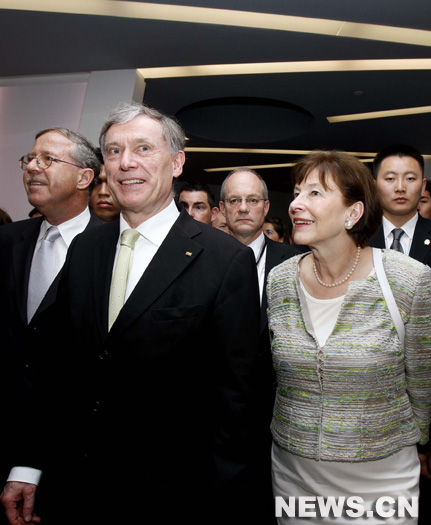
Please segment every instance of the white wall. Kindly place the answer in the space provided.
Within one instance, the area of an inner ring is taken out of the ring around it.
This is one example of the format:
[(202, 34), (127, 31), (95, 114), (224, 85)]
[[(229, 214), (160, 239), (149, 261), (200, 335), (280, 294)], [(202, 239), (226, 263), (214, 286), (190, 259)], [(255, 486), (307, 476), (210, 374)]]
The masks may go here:
[(18, 164), (18, 159), (32, 149), (35, 134), (42, 129), (61, 126), (76, 131), (78, 130), (88, 82), (71, 79), (66, 83), (59, 83), (55, 81), (47, 83), (35, 78), (24, 83), (17, 81), (16, 85), (5, 85), (0, 87), (0, 207), (9, 213), (14, 221), (28, 218), (28, 214), (31, 208), (24, 189), (22, 177), (23, 173)]
[(145, 86), (144, 79), (139, 76), (136, 70), (101, 71), (81, 74), (17, 78), (13, 79), (0, 79), (0, 207), (7, 211), (14, 221), (28, 218), (31, 207), (27, 199), (22, 180), (22, 173), (17, 160), (23, 155), (29, 152), (33, 145), (35, 134), (43, 129), (53, 127), (64, 127), (81, 133), (97, 146), (101, 126), (111, 110), (120, 102), (133, 100), (142, 102)]

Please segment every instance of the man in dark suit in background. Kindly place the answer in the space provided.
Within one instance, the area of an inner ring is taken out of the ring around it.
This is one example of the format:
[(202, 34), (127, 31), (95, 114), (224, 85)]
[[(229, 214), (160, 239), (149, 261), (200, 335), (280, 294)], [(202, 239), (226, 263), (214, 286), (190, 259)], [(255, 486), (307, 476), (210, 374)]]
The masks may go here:
[(177, 200), (195, 220), (210, 225), (214, 219), (218, 210), (215, 205), (215, 198), (210, 188), (206, 184), (197, 182), (185, 182), (178, 191), (178, 196)]
[[(256, 171), (245, 168), (238, 168), (229, 173), (222, 184), (220, 195), (220, 210), (225, 216), (227, 225), (231, 234), (243, 244), (252, 248), (255, 258), (258, 274), (261, 304), (260, 325), (260, 376), (259, 404), (260, 418), (265, 424), (261, 427), (263, 441), (262, 448), (266, 454), (260, 456), (262, 462), (259, 473), (260, 479), (265, 480), (268, 509), (273, 504), (270, 473), (270, 449), (272, 441), (269, 428), (271, 423), (275, 394), (276, 379), (272, 364), (267, 316), (266, 282), (269, 271), (274, 267), (291, 257), (299, 253), (296, 247), (276, 242), (268, 238), (263, 232), (263, 226), (270, 207), (268, 191), (265, 181)], [(265, 523), (271, 523), (271, 517), (267, 513)]]
[[(418, 206), (422, 195), (426, 187), (427, 180), (424, 176), (424, 159), (418, 150), (406, 145), (392, 145), (384, 148), (376, 155), (373, 165), (373, 172), (379, 197), (383, 210), (383, 222), (376, 234), (370, 242), (370, 246), (381, 248), (390, 248), (398, 250), (423, 263), (431, 266), (431, 220), (422, 217), (418, 212)], [(431, 475), (429, 467), (429, 460), (431, 453), (428, 444), (424, 446), (418, 446), (421, 465), (421, 473), (420, 488), (421, 496), (429, 491)], [(429, 501), (426, 497), (420, 497), (419, 523), (429, 523), (430, 508)]]
[[(23, 220), (1, 228), (0, 239), (0, 294), (2, 298), (0, 321), (0, 338), (4, 352), (1, 370), (2, 399), (9, 399), (2, 406), (3, 422), (11, 430), (4, 433), (3, 442), (9, 441), (1, 460), (2, 476), (7, 475), (18, 459), (26, 461), (26, 451), (37, 450), (38, 422), (36, 415), (36, 392), (43, 382), (53, 364), (47, 350), (48, 344), (56, 335), (57, 320), (55, 303), (58, 285), (58, 274), (65, 260), (67, 250), (74, 237), (86, 229), (102, 222), (96, 218), (92, 218), (87, 206), (90, 185), (99, 172), (99, 162), (94, 148), (82, 135), (63, 128), (53, 128), (40, 131), (30, 152), (19, 160), (24, 173), (24, 184), (30, 204), (42, 212), (43, 217)], [(17, 469), (9, 475), (11, 480), (20, 480), (20, 473)], [(42, 464), (32, 456), (35, 466), (41, 468)], [(44, 253), (44, 246), (49, 243), (49, 250)], [(57, 341), (59, 345), (65, 336), (61, 335)], [(46, 240), (53, 230), (54, 236)]]
[[(64, 493), (61, 523), (103, 523), (166, 524), (181, 518), (190, 523), (238, 523), (253, 511), (256, 499), (247, 480), (252, 455), (260, 454), (254, 447), (254, 426), (259, 424), (254, 411), (259, 312), (258, 287), (253, 252), (229, 236), (191, 218), (185, 210), (179, 212), (173, 200), (171, 183), (181, 174), (184, 161), (184, 132), (175, 121), (154, 110), (138, 104), (125, 104), (114, 111), (102, 128), (101, 144), (109, 186), (122, 211), (119, 222), (106, 224), (77, 238), (70, 248), (61, 279), (58, 304), (70, 342), (66, 372), (72, 377), (68, 384), (70, 397), (69, 426), (83, 443), (85, 462), (81, 469), (79, 486)], [(25, 482), (5, 488), (3, 499), (10, 520), (20, 499), (26, 501)]]
[(414, 148), (404, 145), (394, 145), (383, 148), (376, 156), (373, 165), (373, 173), (376, 180), (376, 187), (383, 210), (383, 224), (370, 242), (370, 246), (381, 248), (394, 248), (427, 265), (431, 265), (431, 220), (423, 218), (417, 211), (419, 202), (426, 183), (424, 176), (424, 161), (422, 155)]

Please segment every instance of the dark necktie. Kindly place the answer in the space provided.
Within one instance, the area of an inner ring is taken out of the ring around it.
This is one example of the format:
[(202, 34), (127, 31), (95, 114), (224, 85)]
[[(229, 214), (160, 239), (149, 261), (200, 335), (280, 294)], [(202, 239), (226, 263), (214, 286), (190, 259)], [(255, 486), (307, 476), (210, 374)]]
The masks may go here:
[(48, 289), (56, 276), (55, 267), (55, 241), (60, 236), (60, 232), (56, 226), (52, 226), (48, 228), (40, 246), (33, 259), (29, 279), (27, 310), (27, 320), (30, 321), (38, 308)]
[(405, 233), (403, 229), (399, 228), (396, 228), (392, 230), (393, 236), (393, 240), (392, 244), (390, 248), (398, 251), (402, 253), (404, 253), (400, 240), (401, 236)]

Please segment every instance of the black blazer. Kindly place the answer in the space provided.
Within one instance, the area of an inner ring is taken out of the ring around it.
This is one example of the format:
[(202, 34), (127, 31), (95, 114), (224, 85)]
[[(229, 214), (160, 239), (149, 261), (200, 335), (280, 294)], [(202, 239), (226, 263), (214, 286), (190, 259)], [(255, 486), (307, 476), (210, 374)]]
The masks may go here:
[[(409, 256), (431, 267), (431, 220), (423, 218), (419, 213), (418, 215), (418, 220), (415, 229), (410, 251)], [(371, 240), (369, 244), (371, 247), (382, 248), (386, 248), (385, 244), (383, 226), (380, 226), (377, 232)]]
[(112, 223), (79, 236), (71, 245), (60, 283), (59, 302), (71, 346), (68, 353), (69, 390), (72, 394), (71, 412), (77, 420), (74, 426), (80, 430), (86, 459), (84, 479), (99, 480), (90, 490), (100, 490), (111, 517), (124, 508), (118, 495), (123, 488), (144, 495), (142, 511), (151, 523), (170, 521), (167, 503), (176, 515), (183, 513), (189, 523), (210, 522), (222, 507), (230, 518), (223, 503), (227, 498), (243, 512), (242, 501), (237, 492), (245, 487), (255, 429), (259, 424), (252, 408), (256, 390), (259, 325), (259, 302), (256, 269), (252, 250), (220, 231), (194, 220), (183, 210), (121, 311), (108, 334), (108, 302), (119, 224)]
[(265, 277), (261, 305), (260, 328), (260, 354), (261, 366), (260, 364), (262, 385), (260, 397), (262, 417), (265, 422), (265, 427), (269, 430), (272, 415), (275, 396), (276, 382), (276, 378), (272, 363), (269, 334), (268, 330), (267, 307), (267, 297), (266, 290), (267, 278), (270, 270), (279, 264), (293, 256), (301, 253), (295, 245), (288, 245), (265, 238), (267, 246), (265, 264)]
[[(43, 218), (35, 218), (12, 223), (0, 228), (0, 285), (1, 297), (0, 338), (3, 349), (3, 357), (0, 375), (1, 390), (8, 402), (4, 404), (3, 411), (4, 420), (12, 428), (17, 429), (39, 427), (40, 423), (37, 413), (35, 392), (36, 382), (43, 383), (46, 375), (52, 373), (53, 364), (49, 355), (48, 349), (53, 339), (57, 339), (58, 349), (64, 336), (57, 334), (56, 329), (58, 325), (56, 318), (57, 312), (55, 304), (59, 280), (58, 275), (47, 292), (31, 322), (27, 325), (27, 299), (29, 278), (33, 254)], [(29, 464), (31, 458), (34, 467), (43, 468), (42, 459), (33, 455), (28, 458), (26, 452), (30, 452), (31, 444), (39, 434), (35, 431), (30, 440), (27, 432), (7, 433), (12, 442), (8, 454), (1, 462), (1, 470), (7, 471), (14, 465)], [(86, 229), (102, 224), (101, 220), (93, 215)], [(38, 446), (34, 442), (34, 450), (38, 450)], [(19, 453), (19, 460), (14, 454)]]

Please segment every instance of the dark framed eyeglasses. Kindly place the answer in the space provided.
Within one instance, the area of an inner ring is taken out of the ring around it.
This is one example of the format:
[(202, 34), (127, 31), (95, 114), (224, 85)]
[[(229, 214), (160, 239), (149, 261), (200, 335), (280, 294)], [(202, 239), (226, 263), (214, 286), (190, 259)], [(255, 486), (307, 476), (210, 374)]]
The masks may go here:
[(48, 154), (41, 154), (37, 156), (27, 155), (22, 156), (19, 160), (19, 163), (22, 170), (26, 170), (27, 166), (31, 161), (36, 160), (37, 166), (42, 169), (47, 169), (51, 166), (53, 162), (60, 162), (75, 166), (79, 168), (84, 169), (84, 167), (67, 161), (56, 158)]

